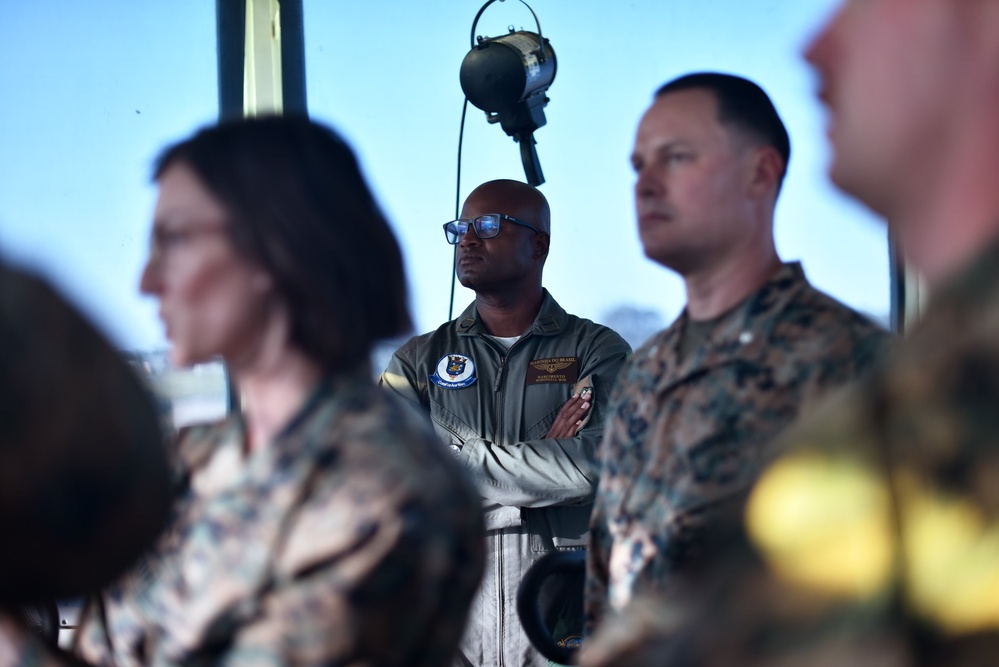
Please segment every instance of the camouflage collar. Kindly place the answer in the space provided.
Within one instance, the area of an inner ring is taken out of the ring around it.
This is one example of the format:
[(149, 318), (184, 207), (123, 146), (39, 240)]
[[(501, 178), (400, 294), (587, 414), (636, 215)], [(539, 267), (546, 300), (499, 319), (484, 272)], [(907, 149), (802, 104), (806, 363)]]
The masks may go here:
[[(547, 290), (543, 289), (544, 298), (540, 310), (531, 327), (525, 334), (530, 334), (544, 336), (554, 336), (560, 334), (566, 323), (567, 313), (553, 298)], [(453, 321), (457, 335), (473, 335), (488, 334), (478, 316), (474, 301)]]
[[(958, 318), (970, 316), (981, 318), (982, 314), (988, 312), (999, 312), (999, 241), (996, 241), (963, 268), (945, 281), (935, 293), (931, 293), (927, 311), (923, 314), (914, 331), (923, 329), (922, 322), (936, 321), (941, 323), (951, 321), (953, 326), (960, 327)], [(944, 335), (948, 338), (958, 332), (954, 331)]]
[(757, 359), (765, 352), (776, 315), (784, 309), (790, 300), (809, 285), (799, 262), (786, 263), (761, 287), (723, 317), (716, 328), (710, 332), (700, 349), (685, 360), (680, 360), (681, 337), (689, 319), (686, 309), (658, 339), (657, 344), (668, 367), (677, 371), (663, 374), (658, 390), (664, 390), (694, 374), (739, 359)]
[[(328, 418), (315, 419), (318, 414), (325, 414), (343, 404), (344, 400), (328, 400), (333, 396), (348, 401), (358, 386), (370, 381), (370, 371), (366, 367), (360, 371), (328, 376), (321, 380), (296, 414), (275, 437), (273, 443), (259, 450), (252, 456), (244, 458), (248, 467), (281, 468), (301, 454), (300, 444), (320, 444), (307, 432), (318, 423), (322, 426), (329, 422)], [(241, 452), (245, 442), (245, 425), (241, 414), (232, 414), (219, 422), (197, 425), (182, 429), (177, 438), (177, 462), (180, 473), (184, 475), (202, 468), (222, 448), (238, 443)], [(266, 463), (257, 463), (255, 459), (266, 459)]]

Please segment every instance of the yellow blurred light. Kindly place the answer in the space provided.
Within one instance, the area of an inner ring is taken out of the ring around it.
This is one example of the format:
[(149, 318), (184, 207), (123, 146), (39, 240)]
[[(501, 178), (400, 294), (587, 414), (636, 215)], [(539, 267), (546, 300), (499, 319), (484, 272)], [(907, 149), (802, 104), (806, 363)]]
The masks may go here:
[(889, 493), (879, 477), (859, 462), (843, 457), (834, 457), (811, 452), (801, 452), (784, 457), (767, 470), (754, 489), (747, 508), (747, 523), (750, 535), (773, 568), (787, 580), (833, 595), (854, 598), (862, 598), (877, 594), (889, 581), (892, 563), (892, 537)]
[(999, 526), (987, 523), (981, 511), (968, 500), (947, 495), (921, 485), (910, 477), (901, 479), (898, 484), (904, 528), (907, 596), (917, 614), (937, 623), (949, 634), (961, 634), (999, 627)]
[[(847, 456), (801, 451), (782, 458), (765, 472), (750, 495), (746, 518), (749, 534), (775, 572), (785, 580), (823, 594), (859, 601), (880, 594), (891, 583), (893, 563), (897, 542), (893, 528), (891, 497), (884, 478), (875, 469)], [(910, 473), (900, 472), (895, 477), (904, 546), (904, 574), (896, 583), (904, 582), (907, 605), (917, 615), (938, 625), (944, 633), (955, 635), (999, 628), (999, 525), (989, 521), (971, 500), (942, 492)]]

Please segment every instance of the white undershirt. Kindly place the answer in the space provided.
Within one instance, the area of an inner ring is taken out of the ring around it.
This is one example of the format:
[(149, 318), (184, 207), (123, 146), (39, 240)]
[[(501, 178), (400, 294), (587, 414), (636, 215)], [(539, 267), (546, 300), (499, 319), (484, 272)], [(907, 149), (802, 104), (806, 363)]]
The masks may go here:
[(490, 335), (489, 337), (498, 342), (504, 346), (508, 349), (517, 341), (518, 341), (521, 336), (506, 337), (502, 337), (494, 336)]

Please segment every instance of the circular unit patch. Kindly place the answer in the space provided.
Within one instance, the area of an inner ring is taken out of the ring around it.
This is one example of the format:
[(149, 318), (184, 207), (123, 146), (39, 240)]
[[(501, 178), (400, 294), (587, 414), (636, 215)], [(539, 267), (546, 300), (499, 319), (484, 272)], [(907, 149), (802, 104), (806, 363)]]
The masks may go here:
[(465, 355), (449, 353), (443, 356), (437, 363), (434, 374), (430, 375), (430, 380), (435, 384), (443, 388), (452, 389), (464, 388), (472, 384), (476, 381), (474, 361)]

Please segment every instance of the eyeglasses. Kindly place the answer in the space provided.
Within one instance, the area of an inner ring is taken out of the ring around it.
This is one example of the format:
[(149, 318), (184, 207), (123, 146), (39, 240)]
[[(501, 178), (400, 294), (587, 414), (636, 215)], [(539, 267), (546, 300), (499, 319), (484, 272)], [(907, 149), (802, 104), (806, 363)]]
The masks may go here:
[(448, 244), (457, 245), (462, 237), (467, 233), (469, 226), (472, 226), (477, 236), (481, 239), (495, 238), (500, 233), (501, 221), (504, 220), (528, 228), (539, 234), (543, 232), (536, 227), (506, 214), (497, 213), (481, 215), (471, 220), (457, 219), (444, 224), (443, 227)]
[(154, 225), (150, 241), (150, 259), (166, 259), (176, 254), (183, 248), (187, 246), (196, 238), (227, 233), (227, 227), (221, 224), (200, 223), (187, 226), (181, 226), (173, 228), (162, 225)]

